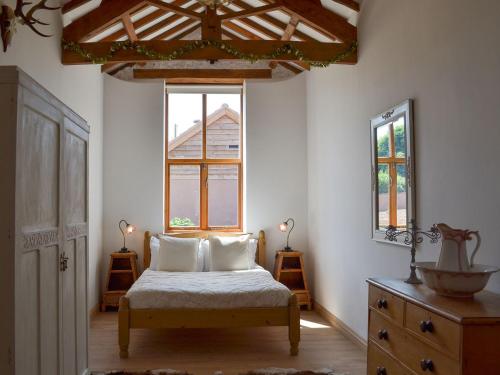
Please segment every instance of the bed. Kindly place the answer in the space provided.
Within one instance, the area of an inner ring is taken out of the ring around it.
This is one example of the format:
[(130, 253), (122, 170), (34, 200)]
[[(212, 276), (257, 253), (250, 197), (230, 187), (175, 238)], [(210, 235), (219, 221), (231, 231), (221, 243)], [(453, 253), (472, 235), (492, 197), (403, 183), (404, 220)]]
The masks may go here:
[[(144, 272), (125, 296), (121, 297), (119, 305), (119, 336), (120, 358), (127, 358), (129, 354), (130, 329), (139, 328), (155, 329), (174, 328), (219, 328), (275, 326), (288, 326), (291, 356), (297, 356), (300, 337), (300, 312), (296, 297), (280, 284), (275, 281), (265, 269), (265, 235), (262, 230), (259, 234), (256, 256), (256, 262), (260, 267), (246, 271), (216, 272), (177, 273), (153, 271), (149, 269), (151, 258), (150, 241), (153, 234), (146, 231), (144, 242)], [(241, 235), (234, 233), (201, 232), (168, 233), (170, 236), (206, 238), (210, 235), (229, 236)]]

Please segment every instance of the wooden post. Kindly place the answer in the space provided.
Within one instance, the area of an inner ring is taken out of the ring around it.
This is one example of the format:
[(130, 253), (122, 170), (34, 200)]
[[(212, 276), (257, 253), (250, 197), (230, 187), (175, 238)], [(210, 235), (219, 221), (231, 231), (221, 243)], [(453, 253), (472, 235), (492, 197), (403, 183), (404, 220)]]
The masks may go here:
[(121, 296), (119, 303), (119, 336), (120, 358), (128, 358), (129, 337), (130, 333), (130, 319), (129, 300), (126, 296)]
[(290, 355), (297, 356), (299, 351), (300, 333), (300, 310), (297, 299), (296, 295), (293, 294), (289, 300), (289, 331), (290, 351)]
[(202, 18), (202, 39), (222, 40), (222, 28), (221, 21), (217, 15), (216, 10), (211, 8), (207, 6), (206, 9), (205, 17)]

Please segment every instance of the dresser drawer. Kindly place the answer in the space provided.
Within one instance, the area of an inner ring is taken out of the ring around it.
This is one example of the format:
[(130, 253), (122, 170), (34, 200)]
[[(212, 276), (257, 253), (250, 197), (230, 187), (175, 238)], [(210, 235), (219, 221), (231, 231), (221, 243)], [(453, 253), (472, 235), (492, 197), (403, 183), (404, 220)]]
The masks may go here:
[(368, 346), (368, 362), (367, 375), (414, 375), (414, 373), (410, 371), (393, 359), (370, 340)]
[(372, 285), (370, 285), (369, 292), (369, 307), (379, 312), (392, 320), (398, 324), (403, 326), (404, 307), (405, 301), (395, 296), (390, 293), (383, 290)]
[(406, 332), (405, 329), (394, 324), (383, 315), (375, 311), (370, 311), (369, 334), (371, 340), (375, 342), (392, 355), (417, 374), (428, 375), (426, 374), (441, 375), (458, 375), (460, 372), (460, 367), (458, 361), (454, 360), (438, 351), (417, 338)]
[(428, 340), (440, 350), (448, 354), (455, 359), (459, 361), (460, 355), (461, 329), (460, 325), (409, 302), (406, 305), (405, 326), (414, 333), (425, 340)]

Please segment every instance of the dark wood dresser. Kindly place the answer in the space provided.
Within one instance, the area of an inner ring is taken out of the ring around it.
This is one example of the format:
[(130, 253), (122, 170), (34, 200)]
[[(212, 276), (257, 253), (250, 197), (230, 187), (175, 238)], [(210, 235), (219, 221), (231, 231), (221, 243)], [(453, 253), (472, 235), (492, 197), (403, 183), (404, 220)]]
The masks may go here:
[(418, 286), (406, 284), (402, 280), (390, 279), (369, 279), (369, 324), (368, 359), (367, 374), (372, 375), (404, 375), (426, 374), (445, 375), (500, 375), (500, 295), (489, 292), (478, 293), (473, 299), (461, 299), (441, 297), (423, 285)]

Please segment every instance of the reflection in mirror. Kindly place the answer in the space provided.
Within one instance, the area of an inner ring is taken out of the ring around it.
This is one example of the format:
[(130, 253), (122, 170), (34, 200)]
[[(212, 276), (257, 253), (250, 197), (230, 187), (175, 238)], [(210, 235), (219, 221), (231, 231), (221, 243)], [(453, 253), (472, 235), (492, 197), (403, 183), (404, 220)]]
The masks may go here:
[(414, 197), (412, 157), (412, 124), (411, 101), (406, 101), (400, 105), (372, 119), (372, 179), (373, 238), (377, 240), (384, 240), (387, 227), (391, 225), (404, 230), (409, 222), (414, 217)]

